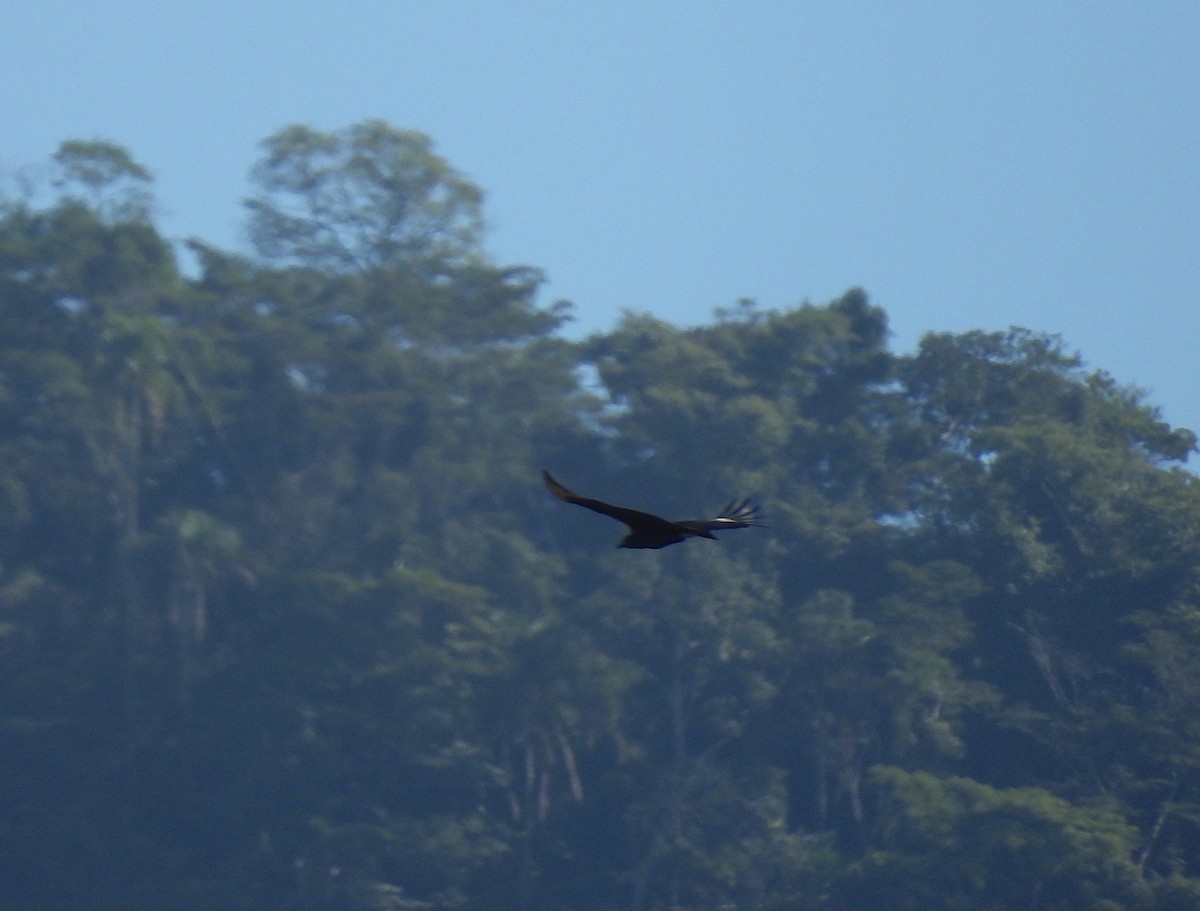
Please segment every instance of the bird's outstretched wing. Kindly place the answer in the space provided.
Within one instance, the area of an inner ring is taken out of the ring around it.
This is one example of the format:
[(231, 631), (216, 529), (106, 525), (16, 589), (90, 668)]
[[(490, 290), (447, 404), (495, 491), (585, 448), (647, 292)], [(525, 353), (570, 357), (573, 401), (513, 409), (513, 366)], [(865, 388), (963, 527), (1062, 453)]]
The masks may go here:
[(751, 527), (765, 527), (760, 509), (748, 499), (731, 501), (714, 519), (682, 520), (675, 523), (695, 531), (711, 531)]
[(596, 499), (583, 497), (571, 491), (556, 480), (547, 471), (543, 470), (543, 479), (547, 487), (555, 497), (566, 502), (581, 506), (618, 520), (633, 528), (658, 523), (668, 524), (666, 520), (656, 515), (607, 503)]

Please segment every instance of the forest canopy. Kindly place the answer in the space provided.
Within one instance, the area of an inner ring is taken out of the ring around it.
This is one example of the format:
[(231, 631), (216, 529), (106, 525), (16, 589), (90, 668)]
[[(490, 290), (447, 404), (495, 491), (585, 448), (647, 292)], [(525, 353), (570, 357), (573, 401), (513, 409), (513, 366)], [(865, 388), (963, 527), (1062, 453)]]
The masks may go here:
[[(0, 900), (25, 909), (701, 909), (1196, 909), (1200, 894), (1200, 486), (1184, 465), (1197, 439), (1105, 372), (1090, 369), (1054, 335), (1028, 329), (928, 334), (911, 354), (891, 352), (886, 314), (857, 288), (830, 302), (769, 311), (745, 300), (688, 329), (637, 312), (581, 341), (563, 336), (569, 304), (540, 305), (537, 268), (494, 263), (483, 244), (482, 191), (439, 156), (428, 136), (372, 120), (334, 132), (292, 125), (264, 140), (246, 213), (251, 254), (190, 240), (195, 275), (155, 225), (151, 170), (114, 142), (64, 141), (50, 189), (0, 199), (0, 729)], [(668, 515), (709, 515), (732, 497), (754, 496), (771, 527), (659, 551), (615, 551), (610, 520), (563, 507), (542, 487), (541, 466), (586, 482), (589, 494)]]

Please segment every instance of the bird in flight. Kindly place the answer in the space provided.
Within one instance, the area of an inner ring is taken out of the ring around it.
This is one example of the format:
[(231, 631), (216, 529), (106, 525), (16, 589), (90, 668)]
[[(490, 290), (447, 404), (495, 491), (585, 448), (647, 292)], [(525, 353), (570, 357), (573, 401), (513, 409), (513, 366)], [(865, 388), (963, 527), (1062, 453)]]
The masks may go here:
[(628, 526), (629, 530), (617, 546), (622, 548), (658, 549), (694, 537), (716, 539), (712, 531), (762, 526), (760, 510), (747, 499), (731, 502), (716, 518), (707, 519), (671, 521), (655, 515), (637, 510), (613, 505), (602, 501), (577, 495), (555, 480), (547, 471), (543, 470), (543, 479), (548, 489), (556, 498), (614, 518)]

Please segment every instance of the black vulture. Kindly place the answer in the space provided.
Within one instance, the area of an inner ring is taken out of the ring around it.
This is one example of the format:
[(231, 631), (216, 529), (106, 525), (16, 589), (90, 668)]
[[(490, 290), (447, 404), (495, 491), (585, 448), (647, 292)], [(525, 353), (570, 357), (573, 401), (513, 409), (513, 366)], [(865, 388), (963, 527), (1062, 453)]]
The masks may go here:
[(609, 504), (602, 501), (577, 495), (555, 480), (547, 471), (543, 470), (543, 479), (550, 492), (560, 500), (587, 508), (623, 522), (630, 529), (617, 546), (625, 548), (658, 549), (694, 537), (716, 539), (712, 531), (752, 527), (762, 527), (760, 510), (747, 499), (731, 502), (716, 518), (707, 519), (671, 521), (649, 513)]

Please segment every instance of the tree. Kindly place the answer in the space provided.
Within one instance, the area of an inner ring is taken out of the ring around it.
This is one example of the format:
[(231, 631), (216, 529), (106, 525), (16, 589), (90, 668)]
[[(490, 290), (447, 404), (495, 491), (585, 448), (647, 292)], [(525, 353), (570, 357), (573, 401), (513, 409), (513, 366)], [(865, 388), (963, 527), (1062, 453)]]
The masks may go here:
[[(537, 270), (491, 263), (481, 243), (478, 193), (417, 135), (371, 121), (331, 134), (293, 126), (268, 139), (250, 208), (259, 254), (243, 257), (193, 241), (201, 274), (186, 278), (150, 219), (147, 172), (117, 146), (68, 142), (59, 153), (60, 195), (39, 208), (32, 196), (0, 205), (0, 782), (0, 896), (24, 907), (296, 908), (761, 908), (1160, 908), (1191, 911), (1200, 892), (1200, 757), (1195, 705), (1200, 696), (1200, 486), (1181, 466), (1196, 440), (1103, 373), (1089, 371), (1054, 338), (1023, 330), (929, 335), (911, 358), (888, 353), (886, 315), (856, 288), (828, 304), (765, 312), (746, 301), (689, 330), (641, 315), (577, 344), (556, 336), (566, 305), (539, 306)], [(671, 515), (705, 514), (710, 490), (761, 501), (769, 529), (663, 551), (613, 552), (608, 533), (561, 510), (537, 477), (543, 465), (589, 481), (589, 490)]]
[(885, 905), (902, 909), (1035, 908), (1056, 911), (1091, 909), (1098, 911), (1141, 906), (1147, 891), (1139, 882), (1131, 854), (1135, 832), (1111, 803), (1078, 807), (1039, 788), (997, 789), (963, 778), (939, 778), (925, 773), (906, 773), (894, 768), (879, 768), (872, 777), (882, 793), (877, 848), (845, 872), (834, 907), (865, 908)]
[(61, 143), (53, 158), (59, 172), (54, 182), (66, 199), (83, 205), (112, 225), (124, 222), (149, 222), (153, 201), (150, 186), (152, 179), (150, 171), (133, 159), (127, 150), (114, 143), (101, 140), (69, 140)]
[(964, 610), (981, 591), (979, 580), (962, 565), (941, 561), (919, 566), (893, 562), (886, 591), (872, 599), (833, 589), (821, 591), (799, 607), (793, 618), (794, 666), (784, 692), (780, 752), (789, 753), (795, 784), (792, 797), (797, 815), (815, 829), (837, 829), (844, 844), (858, 850), (871, 839), (867, 782), (871, 769), (883, 761), (930, 769), (953, 767), (966, 748), (961, 734), (963, 716), (995, 702), (996, 692), (967, 677), (955, 663), (955, 654), (973, 638)]
[(261, 190), (248, 200), (251, 236), (259, 253), (274, 260), (338, 272), (403, 267), (414, 271), (466, 264), (476, 255), (481, 226), (479, 207), (482, 194), (433, 152), (432, 140), (417, 131), (397, 129), (374, 119), (331, 134), (300, 125), (286, 127), (264, 141), (265, 156), (252, 173)]

